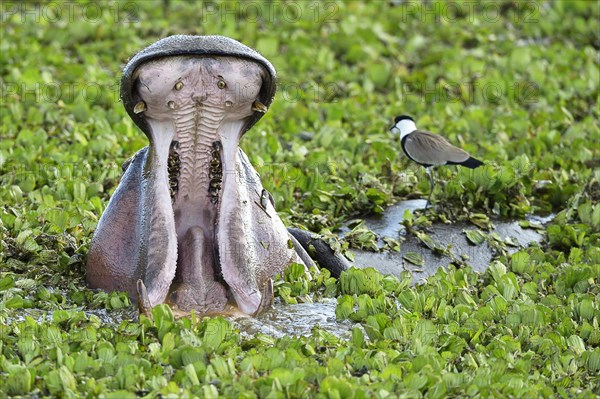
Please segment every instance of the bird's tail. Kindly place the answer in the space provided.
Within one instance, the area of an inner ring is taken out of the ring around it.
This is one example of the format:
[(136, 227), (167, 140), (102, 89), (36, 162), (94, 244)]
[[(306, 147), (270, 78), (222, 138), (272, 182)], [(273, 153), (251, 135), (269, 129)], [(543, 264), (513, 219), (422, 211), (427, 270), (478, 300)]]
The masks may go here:
[(460, 165), (473, 169), (483, 165), (483, 162), (479, 160), (472, 157), (469, 157), (467, 160), (461, 163), (460, 164)]

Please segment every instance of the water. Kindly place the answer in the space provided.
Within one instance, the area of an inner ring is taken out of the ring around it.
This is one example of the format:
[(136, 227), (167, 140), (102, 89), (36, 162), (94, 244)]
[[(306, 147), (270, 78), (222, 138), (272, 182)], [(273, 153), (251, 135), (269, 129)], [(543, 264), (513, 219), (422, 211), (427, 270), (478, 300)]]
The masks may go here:
[[(453, 262), (462, 262), (471, 266), (475, 271), (484, 272), (497, 251), (486, 241), (479, 245), (474, 245), (467, 240), (464, 231), (478, 229), (473, 224), (467, 223), (445, 224), (435, 224), (427, 229), (427, 233), (438, 246), (448, 249), (448, 255), (438, 254), (422, 244), (416, 237), (406, 234), (406, 228), (401, 224), (405, 210), (413, 211), (425, 208), (426, 200), (417, 199), (400, 202), (387, 208), (383, 215), (378, 215), (364, 219), (365, 226), (379, 236), (379, 246), (383, 245), (383, 237), (399, 238), (403, 239), (400, 252), (374, 252), (359, 250), (353, 250), (355, 257), (354, 267), (374, 267), (382, 273), (398, 276), (405, 269), (413, 274), (413, 282), (417, 283), (432, 275), (441, 267), (446, 267)], [(335, 317), (336, 299), (323, 299), (322, 302), (293, 305), (286, 305), (277, 300), (273, 308), (257, 318), (240, 318), (236, 320), (243, 335), (250, 336), (257, 333), (263, 333), (274, 337), (291, 336), (309, 336), (313, 328), (317, 326), (341, 338), (348, 337), (354, 324), (347, 320), (339, 322)], [(522, 228), (516, 221), (493, 221), (494, 227), (491, 233), (495, 233), (506, 244), (506, 252), (511, 253), (522, 247), (541, 242), (543, 236), (534, 229)], [(402, 256), (408, 252), (417, 252), (423, 256), (425, 264), (420, 267), (406, 262)], [(541, 217), (532, 215), (527, 217), (529, 223), (543, 225), (552, 220), (553, 216)], [(351, 230), (347, 225), (341, 229), (340, 237)]]
[(243, 336), (251, 336), (258, 333), (269, 335), (277, 338), (285, 336), (310, 336), (314, 327), (317, 326), (326, 331), (341, 338), (349, 336), (351, 328), (355, 325), (353, 322), (347, 320), (341, 321), (336, 321), (335, 311), (337, 300), (334, 298), (325, 298), (316, 303), (307, 303), (292, 305), (282, 304), (277, 297), (273, 308), (256, 318), (249, 317), (245, 318), (238, 318), (236, 321), (241, 331)]
[[(257, 317), (234, 315), (228, 317), (240, 331), (242, 336), (246, 338), (259, 334), (264, 334), (276, 338), (287, 336), (311, 336), (313, 328), (318, 327), (340, 338), (348, 338), (354, 323), (348, 320), (336, 321), (335, 311), (337, 300), (333, 298), (324, 298), (319, 302), (290, 305), (282, 303), (277, 297), (272, 308)], [(116, 326), (123, 321), (137, 319), (137, 308), (131, 307), (123, 311), (108, 311), (104, 309), (84, 312), (88, 317), (93, 315), (99, 318), (103, 323)], [(46, 314), (46, 320), (51, 320), (51, 314)]]
[[(400, 235), (405, 235), (405, 229), (402, 224), (404, 212), (408, 210), (412, 213), (417, 210), (424, 209), (427, 201), (422, 199), (413, 199), (399, 202), (387, 208), (383, 214), (378, 216), (374, 216), (364, 219), (365, 226), (377, 234), (380, 238), (379, 244), (383, 245), (382, 237), (389, 237), (396, 238)], [(351, 230), (346, 224), (340, 230), (340, 237), (342, 237)]]
[[(400, 202), (391, 206), (381, 215), (369, 217), (364, 220), (365, 226), (378, 235), (380, 247), (383, 245), (383, 236), (402, 240), (400, 252), (372, 252), (360, 250), (353, 250), (355, 258), (354, 266), (359, 268), (374, 267), (382, 273), (398, 276), (405, 270), (412, 272), (414, 284), (422, 281), (436, 272), (438, 268), (447, 266), (451, 263), (471, 266), (475, 270), (483, 273), (498, 250), (489, 243), (490, 233), (485, 233), (489, 238), (480, 245), (474, 245), (467, 240), (464, 231), (478, 229), (470, 223), (436, 224), (429, 227), (425, 230), (436, 246), (447, 249), (447, 254), (440, 254), (423, 245), (420, 240), (412, 235), (407, 235), (402, 222), (405, 210), (413, 211), (425, 208), (426, 201), (418, 199)], [(335, 315), (336, 299), (324, 298), (320, 302), (286, 305), (276, 298), (273, 308), (257, 317), (229, 316), (245, 338), (261, 333), (277, 338), (285, 336), (309, 336), (316, 326), (341, 338), (348, 338), (354, 323), (347, 320), (337, 321)], [(532, 243), (539, 243), (544, 237), (534, 229), (520, 227), (519, 223), (512, 221), (493, 221), (494, 227), (492, 231), (501, 240), (509, 244), (504, 247), (509, 254)], [(137, 318), (137, 308), (131, 307), (120, 311), (93, 310), (81, 309), (89, 316), (97, 316), (104, 324), (117, 325), (125, 320), (133, 320)], [(35, 309), (27, 309), (19, 319), (27, 315), (40, 321), (52, 319), (52, 312)], [(407, 252), (415, 252), (421, 255), (425, 261), (423, 266), (417, 266), (405, 261), (403, 257)], [(554, 215), (544, 217), (530, 215), (525, 219), (533, 226), (541, 226), (551, 221)], [(341, 229), (341, 237), (351, 229), (346, 226)]]
[[(464, 232), (478, 229), (474, 224), (464, 222), (452, 224), (437, 224), (427, 227), (425, 231), (437, 247), (445, 249), (447, 254), (441, 254), (428, 248), (415, 236), (406, 234), (405, 228), (402, 223), (405, 210), (413, 211), (419, 209), (424, 209), (427, 201), (419, 199), (399, 202), (386, 209), (383, 215), (375, 215), (364, 220), (365, 226), (378, 235), (380, 247), (383, 243), (382, 238), (389, 237), (402, 240), (400, 252), (373, 252), (362, 250), (353, 250), (355, 258), (354, 266), (360, 268), (373, 267), (385, 274), (399, 276), (402, 271), (412, 272), (414, 284), (434, 274), (441, 267), (446, 267), (451, 263), (459, 265), (469, 265), (475, 270), (481, 272), (485, 271), (490, 262), (499, 250), (489, 243), (489, 237), (495, 233), (500, 240), (504, 242), (505, 251), (512, 253), (522, 247), (541, 242), (543, 236), (534, 229), (522, 228), (518, 222), (496, 220), (492, 221), (494, 226), (491, 232), (484, 232), (488, 239), (479, 245), (472, 244), (467, 238)], [(417, 266), (405, 261), (404, 256), (410, 252), (415, 252), (421, 255), (424, 260), (424, 266)], [(540, 226), (552, 220), (553, 216), (543, 217), (532, 215), (527, 217), (528, 221)], [(342, 235), (351, 230), (347, 226), (342, 229)]]

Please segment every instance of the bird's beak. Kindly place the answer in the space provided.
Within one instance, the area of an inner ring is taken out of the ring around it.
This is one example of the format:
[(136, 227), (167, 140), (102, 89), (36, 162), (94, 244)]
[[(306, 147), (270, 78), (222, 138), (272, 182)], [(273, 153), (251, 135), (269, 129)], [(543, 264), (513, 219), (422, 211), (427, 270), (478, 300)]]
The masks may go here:
[(251, 110), (253, 111), (257, 111), (262, 113), (266, 113), (268, 109), (265, 105), (260, 102), (261, 101), (256, 100), (252, 105)]

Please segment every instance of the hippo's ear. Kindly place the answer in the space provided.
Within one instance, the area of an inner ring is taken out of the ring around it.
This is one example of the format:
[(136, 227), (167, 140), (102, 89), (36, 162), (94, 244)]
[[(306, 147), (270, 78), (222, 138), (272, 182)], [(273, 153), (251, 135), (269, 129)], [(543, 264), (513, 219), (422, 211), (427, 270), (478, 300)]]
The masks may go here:
[(276, 75), (267, 70), (262, 64), (260, 69), (261, 73), (261, 78), (262, 82), (258, 100), (267, 105), (269, 107), (275, 95), (276, 85)]

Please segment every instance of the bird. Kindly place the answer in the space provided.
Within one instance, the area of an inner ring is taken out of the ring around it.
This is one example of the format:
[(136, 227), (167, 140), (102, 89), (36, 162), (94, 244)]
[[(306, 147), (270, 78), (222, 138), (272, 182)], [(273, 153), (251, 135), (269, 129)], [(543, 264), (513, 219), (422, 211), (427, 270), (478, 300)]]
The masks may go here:
[(451, 144), (443, 137), (431, 132), (417, 129), (414, 119), (408, 115), (401, 115), (394, 118), (394, 125), (389, 129), (392, 133), (400, 135), (401, 148), (408, 158), (418, 164), (424, 167), (430, 182), (430, 192), (426, 203), (425, 210), (428, 207), (434, 187), (434, 180), (431, 172), (433, 167), (441, 165), (459, 165), (473, 169), (483, 165), (483, 162), (471, 156), (465, 151)]

